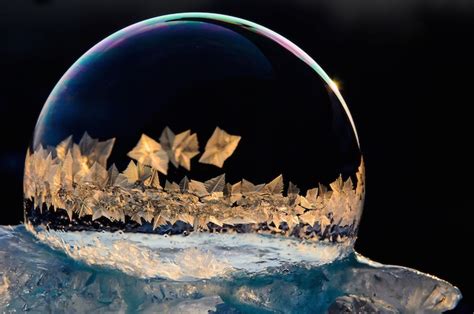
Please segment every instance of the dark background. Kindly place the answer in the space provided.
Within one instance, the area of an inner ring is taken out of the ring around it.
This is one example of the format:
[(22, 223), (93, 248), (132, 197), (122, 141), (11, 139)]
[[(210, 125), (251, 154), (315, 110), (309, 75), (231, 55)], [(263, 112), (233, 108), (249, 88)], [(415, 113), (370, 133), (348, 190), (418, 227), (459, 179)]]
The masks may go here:
[(474, 142), (471, 138), (473, 123), (468, 109), (474, 104), (471, 96), (474, 66), (474, 0), (435, 0), (365, 1), (339, 0), (245, 1), (211, 0), (128, 1), (122, 0), (26, 1), (0, 0), (0, 132), (1, 224), (18, 224), (22, 218), (22, 176), (23, 160), (38, 114), (49, 93), (67, 68), (90, 47), (111, 33), (137, 21), (164, 14), (186, 11), (205, 11), (235, 15), (264, 25), (287, 37), (309, 53), (329, 74), (342, 82), (342, 92), (351, 109), (358, 129), (367, 168), (367, 194), (365, 210), (356, 247), (359, 252), (379, 262), (412, 267), (445, 279), (459, 287), (465, 297), (456, 310), (472, 313), (474, 296), (472, 248), (473, 235), (471, 218), (472, 158), (468, 152)]

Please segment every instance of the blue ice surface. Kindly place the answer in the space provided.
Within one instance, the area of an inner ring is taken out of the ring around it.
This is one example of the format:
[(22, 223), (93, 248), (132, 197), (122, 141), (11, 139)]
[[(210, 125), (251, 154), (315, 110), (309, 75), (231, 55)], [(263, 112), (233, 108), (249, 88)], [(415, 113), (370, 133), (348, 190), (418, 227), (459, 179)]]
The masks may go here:
[(356, 312), (411, 312), (438, 313), (455, 307), (461, 296), (459, 290), (450, 284), (435, 277), (407, 268), (395, 266), (386, 266), (372, 262), (354, 252), (345, 258), (320, 267), (309, 267), (301, 265), (290, 265), (272, 268), (256, 273), (237, 272), (227, 277), (185, 282), (166, 279), (143, 279), (131, 276), (110, 268), (94, 267), (72, 259), (62, 252), (52, 249), (40, 242), (21, 225), (15, 226), (0, 226), (0, 312), (14, 312), (23, 311), (65, 313), (104, 312), (203, 313), (338, 313), (343, 311)]

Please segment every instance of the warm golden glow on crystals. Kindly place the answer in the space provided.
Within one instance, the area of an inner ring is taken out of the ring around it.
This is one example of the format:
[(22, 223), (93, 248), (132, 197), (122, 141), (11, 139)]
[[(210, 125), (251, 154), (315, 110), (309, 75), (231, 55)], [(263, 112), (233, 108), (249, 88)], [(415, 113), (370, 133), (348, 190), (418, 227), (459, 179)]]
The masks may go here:
[[(299, 188), (289, 181), (286, 188), (282, 173), (265, 184), (255, 184), (245, 179), (233, 184), (226, 182), (225, 173), (203, 182), (185, 177), (178, 183), (165, 180), (163, 189), (157, 172), (166, 169), (170, 153), (181, 167), (184, 156), (190, 159), (197, 151), (197, 141), (189, 130), (175, 136), (168, 127), (159, 139), (166, 143), (162, 145), (145, 135), (128, 155), (139, 162), (131, 161), (121, 174), (114, 164), (107, 169), (106, 165), (114, 140), (101, 142), (92, 138), (86, 133), (78, 144), (73, 143), (70, 136), (54, 148), (39, 147), (32, 154), (28, 151), (25, 162), (24, 196), (33, 202), (35, 208), (41, 211), (44, 205), (50, 210), (65, 210), (70, 220), (90, 216), (93, 221), (103, 219), (123, 222), (132, 221), (138, 224), (150, 223), (154, 229), (172, 225), (179, 221), (190, 226), (196, 231), (209, 231), (216, 228), (224, 228), (227, 233), (245, 224), (247, 229), (260, 233), (273, 233), (313, 240), (331, 237), (332, 226), (337, 226), (336, 230), (355, 230), (362, 211), (364, 192), (364, 169), (363, 159), (353, 181), (351, 176), (344, 180), (341, 175), (327, 187), (321, 184), (301, 194)], [(221, 136), (228, 138), (232, 136), (217, 128), (207, 146), (214, 147)], [(225, 156), (234, 151), (240, 137), (229, 140), (233, 148), (228, 147)], [(333, 239), (342, 239), (339, 232)], [(344, 239), (350, 231), (341, 234)]]
[(175, 136), (172, 145), (172, 151), (173, 157), (171, 160), (176, 167), (181, 166), (188, 170), (191, 170), (191, 159), (199, 154), (199, 148), (197, 136), (194, 132), (192, 135), (190, 129)]
[(231, 135), (226, 132), (218, 127), (217, 126), (210, 139), (208, 141), (205, 147), (205, 151), (199, 160), (199, 162), (214, 165), (220, 168), (222, 168), (225, 161), (227, 159), (232, 155), (236, 148), (241, 138), (241, 136)]
[(73, 143), (72, 140), (73, 139), (72, 135), (68, 137), (56, 146), (56, 152), (57, 156), (60, 160), (64, 160), (64, 159), (71, 148)]
[(161, 172), (166, 175), (167, 174), (169, 158), (167, 152), (163, 149), (161, 145), (150, 137), (144, 134), (142, 134), (141, 138), (135, 147), (128, 154), (129, 157), (136, 160), (140, 163), (151, 167)]
[(160, 142), (164, 150), (168, 153), (169, 159), (174, 166), (177, 167), (181, 166), (188, 170), (191, 170), (191, 159), (199, 154), (199, 147), (198, 143), (197, 134), (191, 134), (190, 130), (185, 131), (176, 135), (174, 133), (169, 127), (165, 127), (160, 137)]
[(79, 143), (80, 152), (86, 159), (89, 166), (92, 166), (94, 162), (98, 162), (101, 166), (106, 167), (106, 163), (112, 151), (115, 142), (115, 138), (110, 139), (102, 142), (97, 139), (93, 139), (87, 132), (85, 132)]
[(84, 177), (82, 177), (82, 182), (88, 182), (93, 184), (97, 184), (99, 187), (103, 187), (107, 183), (108, 177), (108, 173), (106, 169), (97, 162), (95, 162), (92, 167), (88, 170)]
[(272, 194), (279, 194), (283, 193), (284, 188), (283, 177), (281, 174), (269, 183), (265, 185), (264, 190), (264, 191), (269, 193)]

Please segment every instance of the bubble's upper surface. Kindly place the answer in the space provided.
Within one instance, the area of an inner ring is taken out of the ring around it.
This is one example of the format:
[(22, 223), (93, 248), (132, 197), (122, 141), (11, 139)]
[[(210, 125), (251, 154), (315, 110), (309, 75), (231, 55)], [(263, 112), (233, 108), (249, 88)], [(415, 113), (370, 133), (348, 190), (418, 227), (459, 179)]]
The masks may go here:
[[(50, 226), (65, 226), (67, 218), (94, 225), (94, 221), (104, 219), (127, 224), (130, 219), (139, 224), (152, 223), (154, 229), (163, 224), (171, 225), (168, 230), (191, 230), (232, 226), (238, 231), (278, 232), (307, 237), (351, 236), (355, 234), (362, 209), (363, 191), (363, 169), (357, 134), (347, 106), (333, 81), (309, 55), (284, 37), (260, 25), (234, 17), (205, 13), (186, 13), (162, 16), (134, 24), (108, 37), (86, 52), (62, 77), (47, 100), (36, 125), (30, 156), (25, 167), (25, 198), (31, 200), (34, 208), (44, 206), (64, 209), (67, 213), (59, 220), (31, 210), (27, 216), (35, 224), (48, 220)], [(114, 204), (118, 198), (126, 203)]]
[[(85, 131), (97, 138), (117, 138), (112, 160), (118, 164), (135, 144), (142, 133), (158, 138), (166, 125), (176, 132), (190, 130), (197, 133), (199, 142), (202, 147), (217, 126), (230, 133), (242, 136), (238, 151), (227, 163), (239, 173), (233, 180), (243, 178), (263, 182), (283, 172), (289, 180), (298, 180), (302, 188), (318, 182), (333, 180), (341, 173), (351, 175), (360, 163), (355, 130), (352, 126), (350, 116), (336, 88), (321, 68), (305, 53), (285, 38), (265, 28), (247, 21), (220, 15), (192, 13), (165, 16), (141, 22), (121, 30), (93, 47), (70, 68), (54, 89), (47, 101), (37, 124), (33, 145), (55, 145), (72, 133), (78, 141)], [(196, 164), (196, 175), (205, 176), (217, 169), (200, 169)], [(121, 162), (122, 168), (126, 166), (128, 159)], [(228, 178), (233, 175), (226, 170)]]

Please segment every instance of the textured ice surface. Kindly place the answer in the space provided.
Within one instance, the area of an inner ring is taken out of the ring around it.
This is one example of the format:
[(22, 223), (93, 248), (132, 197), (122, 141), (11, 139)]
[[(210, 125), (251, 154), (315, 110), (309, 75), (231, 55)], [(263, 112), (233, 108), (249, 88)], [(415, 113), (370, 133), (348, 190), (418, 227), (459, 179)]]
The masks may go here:
[[(136, 248), (129, 245), (131, 239), (126, 239), (127, 245), (119, 248), (122, 266), (117, 270), (107, 259), (113, 260), (117, 256), (95, 254), (92, 233), (84, 237), (84, 242), (90, 241), (89, 250), (75, 256), (51, 249), (25, 230), (24, 226), (0, 227), (0, 311), (65, 312), (69, 313), (91, 311), (199, 313), (253, 313), (257, 312), (306, 313), (338, 313), (342, 311), (382, 312), (440, 312), (454, 307), (461, 296), (459, 290), (448, 283), (437, 278), (407, 268), (381, 265), (354, 253), (330, 263), (313, 266), (308, 263), (297, 263), (291, 260), (276, 260), (264, 266), (251, 268), (244, 272), (236, 265), (222, 263), (221, 256), (216, 256), (220, 242), (213, 242), (215, 247), (209, 244), (207, 256), (201, 247), (189, 251), (189, 256), (180, 249), (180, 240), (174, 240), (178, 251), (166, 257), (141, 250), (139, 242)], [(165, 271), (161, 272), (160, 267), (183, 273), (179, 280), (165, 279)], [(274, 248), (269, 247), (269, 255), (260, 258), (265, 262), (271, 258), (284, 259), (284, 254), (275, 254), (277, 243)], [(230, 251), (242, 252), (243, 256), (250, 256), (250, 251), (246, 251), (245, 237), (241, 239), (241, 248), (235, 247)], [(156, 267), (154, 274), (144, 275), (139, 268)], [(243, 260), (240, 268), (258, 264), (255, 260)], [(227, 242), (221, 234), (211, 241)], [(187, 236), (186, 240), (199, 241)], [(157, 247), (167, 243), (156, 243)], [(258, 249), (254, 255), (262, 253)], [(96, 266), (89, 265), (95, 261)]]
[(278, 267), (290, 264), (300, 263), (309, 266), (319, 266), (328, 263), (345, 256), (350, 252), (352, 245), (348, 243), (335, 244), (326, 242), (314, 242), (261, 234), (224, 234), (192, 233), (187, 236), (179, 235), (174, 236), (138, 233), (106, 232), (93, 232), (89, 231), (77, 232), (47, 231), (43, 230), (35, 231), (31, 225), (26, 227), (42, 242), (61, 250), (74, 259), (91, 265), (112, 267), (130, 275), (145, 278), (154, 278), (158, 277), (180, 281), (221, 277), (235, 271), (260, 272), (270, 267)]

